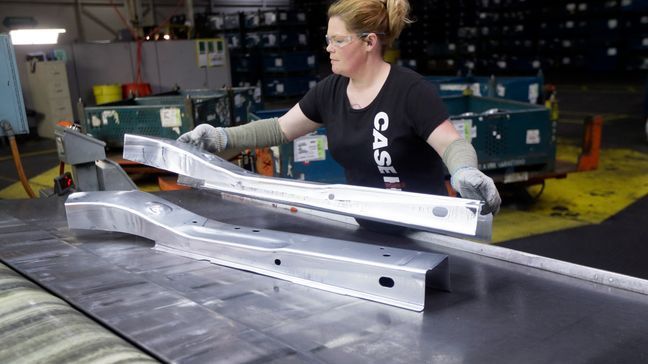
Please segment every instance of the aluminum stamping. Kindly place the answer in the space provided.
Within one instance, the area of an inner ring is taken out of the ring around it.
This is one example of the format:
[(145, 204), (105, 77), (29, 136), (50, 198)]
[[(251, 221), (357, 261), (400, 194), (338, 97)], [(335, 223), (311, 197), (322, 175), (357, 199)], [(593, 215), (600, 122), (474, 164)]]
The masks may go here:
[(172, 140), (153, 137), (125, 134), (123, 158), (191, 177), (195, 186), (236, 194), (273, 202), (283, 203), (377, 221), (430, 231), (449, 233), (462, 236), (468, 236), (488, 240), (492, 231), (492, 219), (482, 219), (480, 213), (482, 206), (481, 201), (442, 196), (339, 184), (325, 184), (261, 176), (241, 168), (218, 157), (190, 145)]
[(65, 204), (68, 224), (71, 229), (82, 229), (115, 231), (137, 235), (154, 240), (157, 249), (197, 259), (205, 259), (217, 264), (258, 273), (328, 291), (366, 299), (421, 312), (424, 308), (426, 287), (448, 290), (450, 285), (448, 259), (446, 255), (379, 246), (368, 244), (239, 226), (214, 221), (193, 213), (159, 197), (139, 191), (107, 192), (108, 191), (75, 193), (69, 196)]

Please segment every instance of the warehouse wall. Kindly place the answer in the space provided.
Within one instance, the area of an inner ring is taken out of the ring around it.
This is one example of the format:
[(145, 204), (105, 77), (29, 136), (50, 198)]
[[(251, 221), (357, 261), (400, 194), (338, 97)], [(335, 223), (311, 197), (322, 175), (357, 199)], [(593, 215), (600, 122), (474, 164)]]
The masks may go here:
[[(123, 0), (0, 0), (0, 22), (7, 17), (33, 17), (37, 22), (37, 27), (65, 28), (67, 32), (61, 35), (58, 45), (46, 46), (16, 46), (15, 50), (26, 107), (32, 108), (31, 91), (26, 81), (28, 67), (25, 60), (28, 53), (41, 52), (47, 53), (57, 49), (64, 50), (68, 58), (67, 69), (71, 98), (74, 104), (80, 97), (87, 104), (94, 104), (92, 86), (97, 84), (120, 83), (129, 83), (134, 81), (136, 70), (136, 47), (134, 43), (105, 43), (116, 39), (119, 31), (125, 27), (116, 10), (120, 11), (126, 18), (128, 14)], [(194, 41), (144, 42), (142, 71), (144, 81), (150, 83), (154, 93), (165, 92), (177, 85), (184, 89), (219, 88), (231, 84), (229, 61), (223, 67), (199, 68), (196, 63)], [(235, 12), (289, 6), (290, 0), (248, 0), (226, 1), (193, 0), (195, 14), (207, 12)], [(185, 14), (184, 1), (172, 0), (142, 0), (144, 23), (150, 25), (162, 22), (172, 14)], [(0, 23), (0, 32), (11, 30)]]
[[(113, 0), (114, 8), (109, 0), (0, 0), (0, 20), (6, 17), (33, 17), (41, 28), (50, 27), (67, 29), (67, 33), (61, 36), (61, 43), (70, 43), (74, 41), (91, 41), (114, 40), (119, 30), (126, 28), (115, 9), (117, 9), (127, 18), (127, 10), (122, 0)], [(226, 12), (247, 11), (259, 8), (289, 6), (290, 0), (255, 0), (221, 1), (193, 0), (195, 14), (203, 13), (207, 11), (216, 12)], [(184, 1), (172, 0), (141, 0), (143, 8), (144, 25), (150, 25), (157, 24), (165, 20), (177, 10), (177, 14), (185, 14)], [(8, 32), (8, 28), (0, 23), (0, 32)]]
[[(116, 8), (126, 17), (128, 13), (122, 1), (114, 0), (115, 6), (114, 8), (108, 0), (93, 1), (83, 0), (0, 0), (0, 13), (2, 18), (14, 16), (26, 17), (31, 16), (37, 21), (37, 26), (41, 28), (49, 27), (64, 28), (68, 31), (61, 38), (61, 43), (69, 43), (82, 40), (90, 41), (115, 40), (118, 30), (126, 28), (115, 9)], [(154, 20), (161, 21), (167, 18), (176, 8), (176, 1), (165, 1), (157, 0), (151, 5), (149, 0), (143, 0), (144, 8), (144, 24), (154, 24)], [(203, 12), (208, 6), (208, 2), (195, 0), (195, 12)], [(9, 31), (5, 26), (0, 25), (0, 32)], [(80, 26), (77, 20), (77, 10), (81, 21)], [(86, 39), (80, 37), (82, 32)], [(81, 3), (81, 6), (77, 7), (77, 2)]]
[[(71, 98), (74, 105), (80, 97), (87, 104), (95, 104), (91, 86), (99, 84), (126, 83), (134, 82), (136, 70), (136, 44), (131, 42), (103, 43), (82, 43), (67, 45), (44, 46), (40, 45), (14, 46), (18, 65), (25, 104), (27, 108), (32, 108), (32, 98), (27, 79), (28, 65), (25, 59), (28, 53), (41, 52), (48, 52), (54, 49), (63, 49), (69, 58), (66, 65)], [(203, 68), (198, 67), (195, 54), (196, 47), (194, 40), (177, 40), (173, 41), (145, 42), (142, 51), (143, 58), (142, 75), (144, 81), (151, 84), (153, 93), (169, 91), (176, 86), (186, 89), (220, 88), (231, 83), (230, 68), (227, 56), (225, 65), (217, 67)]]

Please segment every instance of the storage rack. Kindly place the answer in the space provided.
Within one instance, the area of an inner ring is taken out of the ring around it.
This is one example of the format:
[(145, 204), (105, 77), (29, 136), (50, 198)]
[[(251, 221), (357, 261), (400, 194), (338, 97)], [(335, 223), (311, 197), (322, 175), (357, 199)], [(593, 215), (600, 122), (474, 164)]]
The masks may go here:
[(416, 21), (402, 33), (399, 45), (403, 64), (414, 67), (421, 73), (432, 74), (461, 72), (465, 74), (472, 72), (483, 73), (533, 73), (539, 70), (584, 71), (634, 71), (648, 68), (648, 2), (644, 0), (605, 0), (579, 1), (501, 0), (497, 1), (481, 0), (411, 0)]
[(317, 83), (318, 54), (312, 50), (306, 12), (289, 9), (272, 9), (215, 15), (212, 19), (215, 27), (220, 28), (228, 43), (232, 68), (232, 83), (236, 86), (250, 86), (259, 85), (262, 89), (264, 101), (275, 99), (297, 98), (302, 96)]

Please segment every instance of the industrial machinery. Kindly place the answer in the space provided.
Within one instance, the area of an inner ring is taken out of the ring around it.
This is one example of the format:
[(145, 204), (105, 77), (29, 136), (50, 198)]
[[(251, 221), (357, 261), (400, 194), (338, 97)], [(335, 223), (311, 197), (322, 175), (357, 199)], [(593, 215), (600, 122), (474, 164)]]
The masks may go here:
[[(75, 191), (130, 190), (138, 188), (116, 163), (106, 158), (105, 149), (105, 143), (81, 133), (74, 128), (55, 125), (55, 137), (59, 159), (63, 162), (72, 166), (72, 174), (62, 174), (55, 179), (53, 191), (41, 189), (40, 196), (62, 195)], [(31, 198), (37, 196), (32, 190), (23, 171), (14, 135), (29, 133), (22, 93), (12, 45), (8, 36), (0, 33), (0, 96), (3, 101), (0, 105), (0, 121), (3, 125), (0, 129), (0, 136), (5, 135), (9, 137), (15, 164), (22, 184)]]
[[(116, 162), (106, 157), (105, 149), (106, 143), (84, 134), (72, 127), (65, 127), (57, 125), (55, 129), (55, 138), (58, 156), (61, 162), (72, 166), (72, 176), (75, 188), (69, 189), (61, 188), (55, 185), (55, 192), (60, 195), (75, 191), (103, 191), (126, 190), (136, 190), (137, 186)], [(67, 182), (68, 186), (73, 182)]]
[[(22, 94), (21, 86), (16, 63), (14, 50), (9, 36), (5, 34), (0, 34), (0, 100), (3, 100), (0, 104), (0, 119), (8, 122), (14, 134), (25, 134), (29, 133), (28, 124)], [(0, 128), (0, 136), (7, 135), (5, 131)]]
[(16, 134), (27, 134), (29, 131), (18, 71), (16, 65), (15, 54), (12, 44), (8, 35), (0, 33), (0, 137), (4, 135), (8, 137), (11, 148), (12, 155), (20, 181), (28, 195), (33, 198), (35, 194), (31, 188), (23, 169), (18, 148), (15, 137)]

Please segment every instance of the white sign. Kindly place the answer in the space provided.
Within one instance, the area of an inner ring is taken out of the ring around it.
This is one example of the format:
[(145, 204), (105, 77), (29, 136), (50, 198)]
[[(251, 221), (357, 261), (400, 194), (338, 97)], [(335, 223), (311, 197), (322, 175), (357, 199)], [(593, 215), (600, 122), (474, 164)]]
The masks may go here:
[(298, 138), (293, 141), (294, 147), (293, 153), (295, 162), (305, 162), (321, 160), (325, 160), (325, 151), (327, 143), (326, 136), (322, 135), (317, 135), (313, 136), (306, 136)]
[(540, 137), (540, 133), (539, 129), (530, 129), (526, 131), (526, 144), (540, 144), (541, 139)]
[(455, 120), (451, 120), (454, 127), (461, 136), (465, 139), (470, 142), (474, 138), (476, 137), (476, 127), (477, 126), (473, 127), (471, 119), (459, 119)]
[(162, 127), (169, 128), (180, 127), (182, 123), (181, 112), (179, 108), (161, 108), (160, 111), (160, 118)]

